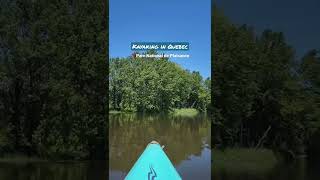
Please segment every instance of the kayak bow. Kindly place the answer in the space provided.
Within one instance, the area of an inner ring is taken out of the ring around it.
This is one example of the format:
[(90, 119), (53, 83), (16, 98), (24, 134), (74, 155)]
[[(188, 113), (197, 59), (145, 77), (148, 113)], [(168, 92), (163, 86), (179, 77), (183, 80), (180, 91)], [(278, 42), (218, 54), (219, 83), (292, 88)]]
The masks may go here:
[(152, 142), (148, 144), (146, 148), (127, 175), (125, 179), (126, 180), (181, 180), (181, 178), (165, 153), (158, 142), (154, 141), (152, 141)]

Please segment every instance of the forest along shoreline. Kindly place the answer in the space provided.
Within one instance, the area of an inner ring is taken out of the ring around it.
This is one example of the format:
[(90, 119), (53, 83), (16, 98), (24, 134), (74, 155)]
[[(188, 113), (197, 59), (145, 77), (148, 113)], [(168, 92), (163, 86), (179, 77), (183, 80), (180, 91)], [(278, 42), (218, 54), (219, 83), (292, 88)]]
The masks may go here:
[[(171, 61), (167, 58), (137, 58), (133, 56), (125, 58), (111, 58), (109, 62), (109, 113), (124, 112), (149, 113), (172, 113), (178, 115), (195, 115), (199, 112), (206, 112), (209, 110), (211, 102), (211, 79), (209, 78), (204, 79), (199, 72), (186, 70), (177, 64)], [(155, 52), (146, 52), (149, 53), (157, 53)]]
[(213, 169), (221, 167), (237, 166), (249, 172), (253, 167), (268, 169), (279, 162), (291, 164), (302, 159), (310, 163), (320, 164), (320, 98), (319, 94), (320, 90), (320, 50), (311, 50), (299, 59), (295, 56), (295, 51), (286, 41), (283, 33), (266, 30), (257, 35), (254, 29), (245, 25), (235, 25), (215, 6), (212, 15), (213, 44), (212, 49), (212, 78), (213, 90), (212, 105), (213, 123), (212, 127)]

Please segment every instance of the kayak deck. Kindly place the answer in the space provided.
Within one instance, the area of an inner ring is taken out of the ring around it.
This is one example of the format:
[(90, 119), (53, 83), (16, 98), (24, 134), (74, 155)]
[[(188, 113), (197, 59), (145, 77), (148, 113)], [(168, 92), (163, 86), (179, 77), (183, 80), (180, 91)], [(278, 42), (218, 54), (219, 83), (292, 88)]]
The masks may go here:
[(126, 180), (181, 180), (180, 176), (163, 150), (158, 142), (154, 141), (152, 141), (152, 142), (148, 144), (146, 148), (127, 175), (125, 179)]

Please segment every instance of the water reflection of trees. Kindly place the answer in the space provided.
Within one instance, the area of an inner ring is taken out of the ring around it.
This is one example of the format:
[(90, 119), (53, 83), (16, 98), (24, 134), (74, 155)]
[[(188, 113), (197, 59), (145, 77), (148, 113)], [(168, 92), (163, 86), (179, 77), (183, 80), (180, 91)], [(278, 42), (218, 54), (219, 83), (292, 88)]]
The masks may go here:
[(165, 115), (147, 115), (125, 114), (119, 115), (110, 115), (109, 127), (109, 158), (110, 168), (116, 170), (127, 171), (129, 170), (145, 148), (147, 144), (153, 140), (158, 141), (161, 145), (165, 145), (165, 151), (174, 165), (179, 164), (182, 160), (186, 160), (191, 155), (200, 156), (202, 148), (207, 144), (210, 144), (210, 123), (206, 116), (202, 115), (192, 118), (180, 117), (176, 117)]

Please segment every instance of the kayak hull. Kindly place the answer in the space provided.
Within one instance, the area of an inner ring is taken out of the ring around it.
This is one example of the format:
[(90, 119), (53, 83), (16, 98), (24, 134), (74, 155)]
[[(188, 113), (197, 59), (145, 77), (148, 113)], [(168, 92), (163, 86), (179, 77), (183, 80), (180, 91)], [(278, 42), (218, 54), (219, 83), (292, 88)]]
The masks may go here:
[(125, 179), (126, 180), (181, 180), (180, 176), (175, 169), (168, 157), (165, 153), (158, 142), (152, 141), (154, 142), (149, 143), (146, 148), (127, 175)]

